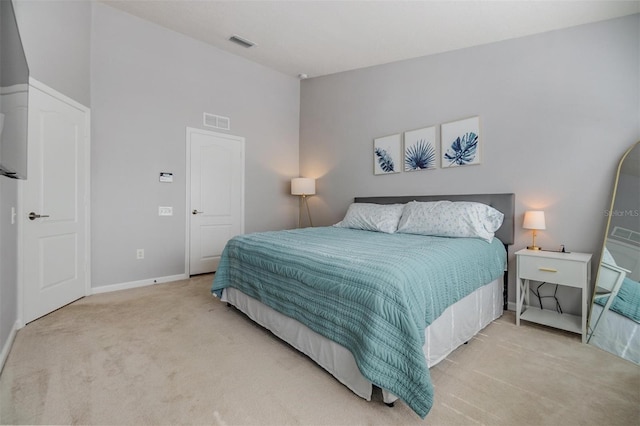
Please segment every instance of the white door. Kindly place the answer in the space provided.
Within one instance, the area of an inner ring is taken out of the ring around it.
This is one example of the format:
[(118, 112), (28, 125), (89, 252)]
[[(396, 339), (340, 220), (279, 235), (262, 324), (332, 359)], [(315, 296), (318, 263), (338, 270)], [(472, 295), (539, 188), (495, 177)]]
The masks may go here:
[(87, 154), (89, 137), (89, 110), (41, 84), (31, 85), (29, 95), (28, 178), (23, 184), (21, 212), (22, 228), (22, 277), (24, 301), (23, 319), (25, 324), (86, 295), (88, 290), (88, 254), (87, 250), (88, 198)]
[(228, 240), (244, 231), (244, 138), (196, 129), (187, 128), (188, 157), (190, 174), (189, 207), (189, 274), (194, 275), (216, 271), (224, 247)]

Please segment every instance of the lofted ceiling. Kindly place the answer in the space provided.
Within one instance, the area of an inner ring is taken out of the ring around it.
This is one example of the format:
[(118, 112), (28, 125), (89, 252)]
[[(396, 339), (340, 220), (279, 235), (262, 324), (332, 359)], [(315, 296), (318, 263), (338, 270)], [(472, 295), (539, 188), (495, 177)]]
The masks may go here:
[[(640, 13), (640, 1), (576, 0), (532, 1), (527, 0), (423, 1), (246, 1), (182, 0), (101, 0), (106, 4), (289, 75), (314, 77), (530, 35), (633, 14)], [(255, 46), (247, 49), (228, 40), (233, 34), (253, 42)]]

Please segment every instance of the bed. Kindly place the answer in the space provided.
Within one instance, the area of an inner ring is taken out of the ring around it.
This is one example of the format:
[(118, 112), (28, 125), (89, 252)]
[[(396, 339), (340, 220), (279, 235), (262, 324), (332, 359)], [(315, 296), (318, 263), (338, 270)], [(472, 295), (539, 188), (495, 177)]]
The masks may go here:
[(604, 350), (608, 351), (637, 364), (640, 364), (640, 281), (640, 248), (625, 241), (618, 241), (619, 235), (631, 235), (634, 231), (623, 228), (615, 227), (605, 245), (597, 279), (596, 289), (592, 305), (589, 324), (590, 332), (588, 342)]
[(596, 298), (592, 306), (591, 318), (597, 319), (597, 328), (590, 336), (589, 343), (637, 364), (640, 364), (640, 283), (625, 276), (620, 287), (604, 316), (603, 311), (607, 304), (608, 298)]
[[(513, 243), (514, 194), (478, 194), (472, 195), (356, 198), (342, 221), (336, 226), (258, 233), (234, 237), (226, 246), (212, 286), (213, 293), (308, 356), (359, 396), (370, 401), (374, 386), (382, 389), (383, 400), (389, 405), (399, 398), (424, 419), (433, 404), (433, 391), (428, 370), (502, 314), (506, 298), (506, 247)], [(484, 236), (485, 229), (471, 238), (452, 238), (459, 235), (433, 235), (432, 225), (447, 230), (452, 221), (467, 217), (468, 206), (470, 212), (486, 214), (496, 228)], [(425, 226), (424, 213), (443, 220)], [(375, 229), (367, 229), (369, 219), (380, 212), (385, 213), (373, 222)], [(500, 223), (496, 223), (496, 211), (501, 214)]]

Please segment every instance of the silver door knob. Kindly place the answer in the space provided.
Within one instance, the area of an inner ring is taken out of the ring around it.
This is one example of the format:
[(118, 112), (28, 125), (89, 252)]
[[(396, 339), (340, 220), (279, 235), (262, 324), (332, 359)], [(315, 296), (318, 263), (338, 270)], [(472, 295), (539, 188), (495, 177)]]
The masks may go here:
[(30, 212), (28, 216), (29, 219), (32, 220), (36, 220), (34, 219), (49, 217), (49, 215), (41, 215), (37, 214), (34, 212)]
[(205, 213), (203, 211), (199, 211), (196, 209), (195, 208), (192, 212), (193, 215)]

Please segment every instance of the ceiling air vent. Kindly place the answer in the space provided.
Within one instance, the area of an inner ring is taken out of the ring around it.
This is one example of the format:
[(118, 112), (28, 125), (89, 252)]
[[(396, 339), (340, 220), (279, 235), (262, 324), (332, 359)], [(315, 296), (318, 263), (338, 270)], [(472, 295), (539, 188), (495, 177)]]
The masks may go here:
[(243, 47), (248, 48), (255, 46), (255, 43), (243, 38), (236, 35), (232, 35), (229, 39), (231, 41)]
[(203, 113), (203, 122), (204, 126), (209, 127), (225, 130), (230, 130), (230, 118), (207, 113)]

